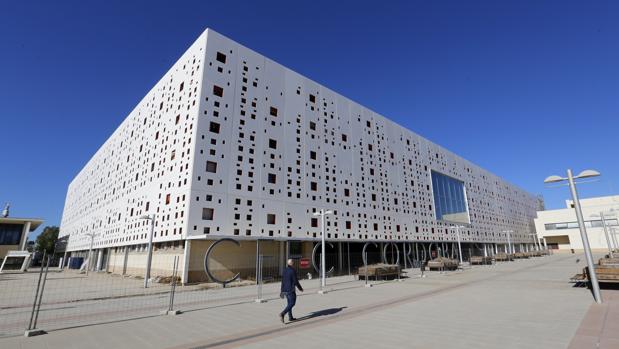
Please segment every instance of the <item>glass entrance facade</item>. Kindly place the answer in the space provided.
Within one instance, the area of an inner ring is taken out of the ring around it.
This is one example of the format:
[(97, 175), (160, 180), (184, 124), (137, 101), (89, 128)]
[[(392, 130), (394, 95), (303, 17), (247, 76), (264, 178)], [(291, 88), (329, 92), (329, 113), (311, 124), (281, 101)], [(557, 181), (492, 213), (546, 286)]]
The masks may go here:
[(470, 223), (466, 198), (464, 182), (432, 170), (431, 172), (433, 193), (436, 219), (449, 222), (465, 224)]

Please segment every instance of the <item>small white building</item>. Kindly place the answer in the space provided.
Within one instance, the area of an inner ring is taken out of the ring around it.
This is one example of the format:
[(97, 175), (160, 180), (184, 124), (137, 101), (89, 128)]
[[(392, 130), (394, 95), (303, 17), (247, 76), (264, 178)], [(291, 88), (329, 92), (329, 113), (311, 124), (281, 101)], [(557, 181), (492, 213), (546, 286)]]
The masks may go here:
[[(554, 210), (537, 211), (537, 217), (534, 221), (537, 233), (540, 238), (545, 238), (549, 248), (563, 250), (582, 250), (583, 246), (578, 224), (576, 214), (572, 200), (566, 200), (566, 208)], [(619, 195), (582, 199), (580, 201), (590, 245), (593, 250), (608, 251), (608, 246), (607, 241), (604, 231), (602, 219), (600, 215), (601, 212), (604, 216), (612, 247), (619, 239), (619, 228), (618, 224), (619, 214)]]

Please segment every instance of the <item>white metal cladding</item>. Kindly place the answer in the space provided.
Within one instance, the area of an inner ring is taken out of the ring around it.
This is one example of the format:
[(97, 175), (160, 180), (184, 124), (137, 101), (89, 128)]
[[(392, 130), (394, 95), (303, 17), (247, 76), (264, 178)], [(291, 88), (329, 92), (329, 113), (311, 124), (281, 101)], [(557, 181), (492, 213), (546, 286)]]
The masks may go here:
[(232, 236), (241, 239), (316, 239), (320, 237), (320, 226), (312, 223), (312, 212), (322, 208), (332, 209), (335, 213), (326, 217), (326, 238), (353, 241), (376, 240), (426, 241), (455, 240), (454, 232), (448, 230), (448, 224), (435, 221), (430, 173), (432, 169), (465, 182), (471, 225), (463, 230), (462, 241), (506, 242), (505, 230), (513, 230), (512, 241), (529, 243), (539, 199), (364, 107), (318, 84), (211, 30), (207, 30), (200, 37), (140, 103), (70, 184), (60, 234), (71, 234), (69, 250), (87, 249), (91, 239), (84, 234), (96, 232), (95, 247), (104, 247), (146, 243), (148, 231), (147, 223), (138, 219), (139, 215), (153, 212), (157, 213), (156, 241)]

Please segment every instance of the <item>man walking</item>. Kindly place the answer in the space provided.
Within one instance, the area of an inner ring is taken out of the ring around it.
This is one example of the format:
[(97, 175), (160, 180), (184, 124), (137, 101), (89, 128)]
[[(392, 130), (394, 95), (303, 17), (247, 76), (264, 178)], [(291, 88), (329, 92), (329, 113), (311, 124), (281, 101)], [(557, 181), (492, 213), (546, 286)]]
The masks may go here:
[(296, 321), (292, 314), (292, 309), (296, 303), (296, 294), (295, 289), (297, 288), (303, 293), (303, 289), (298, 280), (296, 271), (293, 267), (295, 262), (291, 259), (288, 259), (287, 266), (284, 271), (282, 276), (281, 291), (282, 299), (284, 296), (287, 300), (287, 306), (279, 315), (281, 322), (285, 323), (284, 317), (287, 312), (289, 321)]

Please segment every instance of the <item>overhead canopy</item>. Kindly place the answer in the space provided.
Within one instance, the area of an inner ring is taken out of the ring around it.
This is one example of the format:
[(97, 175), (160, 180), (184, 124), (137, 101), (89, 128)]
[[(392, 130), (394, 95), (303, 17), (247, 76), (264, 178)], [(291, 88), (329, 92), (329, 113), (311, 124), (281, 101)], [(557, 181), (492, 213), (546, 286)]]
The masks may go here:
[(43, 220), (35, 218), (26, 218), (4, 217), (0, 217), (0, 223), (9, 224), (25, 224), (26, 222), (30, 222), (30, 232), (31, 232), (37, 229), (43, 222)]

